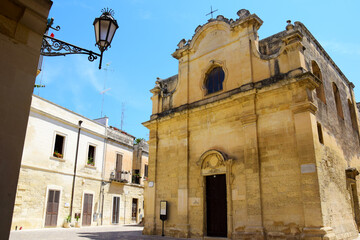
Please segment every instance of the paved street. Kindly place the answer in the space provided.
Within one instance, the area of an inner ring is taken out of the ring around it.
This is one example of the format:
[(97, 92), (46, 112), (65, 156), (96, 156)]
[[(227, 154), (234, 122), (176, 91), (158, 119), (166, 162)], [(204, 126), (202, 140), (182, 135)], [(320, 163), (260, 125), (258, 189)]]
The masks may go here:
[(134, 225), (127, 225), (121, 226), (105, 226), (93, 227), (71, 228), (70, 229), (60, 228), (43, 229), (35, 230), (25, 230), (11, 231), (9, 240), (49, 240), (47, 239), (56, 240), (64, 239), (69, 240), (106, 240), (108, 239), (113, 240), (117, 239), (126, 240), (141, 240), (152, 239), (169, 240), (180, 239), (178, 238), (165, 237), (157, 236), (143, 236), (142, 231), (143, 227), (138, 226)]
[[(106, 226), (92, 227), (72, 228), (68, 229), (62, 228), (40, 229), (34, 230), (29, 230), (11, 231), (9, 240), (49, 240), (47, 239), (56, 240), (64, 240), (62, 239), (71, 240), (126, 240), (145, 240), (152, 239), (167, 240), (184, 239), (182, 238), (176, 238), (156, 236), (142, 236), (142, 229), (144, 228), (136, 225), (121, 225), (119, 226)], [(360, 240), (360, 237), (355, 240)]]

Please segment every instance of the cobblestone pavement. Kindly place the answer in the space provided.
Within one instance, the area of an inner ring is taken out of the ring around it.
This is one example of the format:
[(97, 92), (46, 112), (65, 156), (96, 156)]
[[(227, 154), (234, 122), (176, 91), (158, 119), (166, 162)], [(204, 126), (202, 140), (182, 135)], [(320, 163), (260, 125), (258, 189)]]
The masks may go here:
[(135, 225), (119, 225), (115, 226), (104, 226), (92, 227), (72, 228), (68, 229), (62, 228), (58, 228), (30, 230), (25, 230), (11, 231), (9, 240), (64, 240), (62, 239), (71, 240), (108, 240), (106, 239), (115, 240), (145, 240), (149, 239), (170, 240), (180, 239), (181, 238), (176, 238), (156, 236), (143, 236), (142, 231), (143, 227)]

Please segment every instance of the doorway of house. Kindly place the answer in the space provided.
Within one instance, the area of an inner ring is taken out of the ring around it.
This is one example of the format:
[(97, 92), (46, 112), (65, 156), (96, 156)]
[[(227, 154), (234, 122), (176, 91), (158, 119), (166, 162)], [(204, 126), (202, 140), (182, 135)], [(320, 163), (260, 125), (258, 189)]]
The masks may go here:
[(216, 175), (206, 176), (206, 204), (207, 236), (222, 237), (227, 237), (227, 212), (226, 189), (226, 177), (225, 173), (220, 175)]
[(84, 194), (83, 210), (83, 214), (82, 225), (85, 226), (90, 226), (91, 224), (92, 210), (93, 194)]
[(138, 203), (138, 199), (134, 198), (133, 197), (132, 204), (132, 220), (133, 222), (137, 222), (137, 215)]
[(120, 197), (113, 197), (113, 205), (112, 218), (112, 222), (113, 224), (117, 224), (119, 223), (120, 201)]
[(45, 225), (45, 227), (56, 227), (57, 223), (58, 214), (59, 202), (60, 191), (56, 190), (49, 190), (48, 194), (48, 198), (46, 210)]

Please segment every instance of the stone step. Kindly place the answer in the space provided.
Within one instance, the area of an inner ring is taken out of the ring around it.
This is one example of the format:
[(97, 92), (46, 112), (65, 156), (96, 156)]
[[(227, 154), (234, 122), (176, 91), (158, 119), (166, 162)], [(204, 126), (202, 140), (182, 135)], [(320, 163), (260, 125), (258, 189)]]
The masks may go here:
[(204, 236), (203, 240), (230, 240), (228, 238), (218, 237), (210, 237)]

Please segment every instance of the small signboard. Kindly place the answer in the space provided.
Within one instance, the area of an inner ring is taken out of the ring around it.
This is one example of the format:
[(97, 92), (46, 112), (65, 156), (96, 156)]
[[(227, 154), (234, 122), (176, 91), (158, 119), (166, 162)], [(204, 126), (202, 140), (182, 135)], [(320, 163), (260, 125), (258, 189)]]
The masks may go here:
[(167, 220), (167, 216), (168, 212), (167, 211), (167, 205), (168, 205), (167, 201), (160, 201), (160, 218), (162, 221)]
[(162, 221), (162, 236), (164, 236), (164, 221), (167, 220), (168, 214), (167, 208), (168, 206), (168, 202), (166, 201), (160, 201), (160, 218)]
[(316, 167), (315, 164), (302, 164), (301, 167), (301, 173), (312, 173), (316, 171)]

